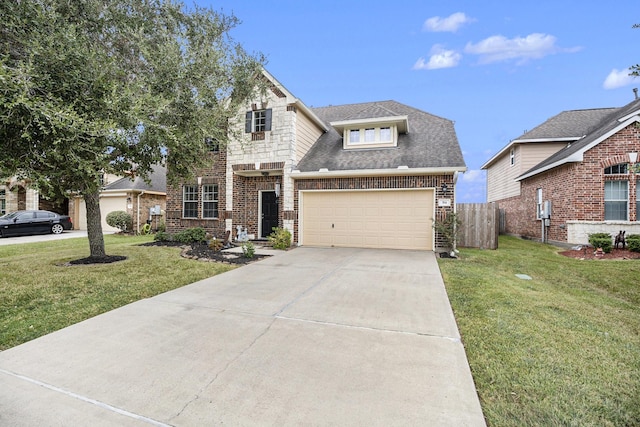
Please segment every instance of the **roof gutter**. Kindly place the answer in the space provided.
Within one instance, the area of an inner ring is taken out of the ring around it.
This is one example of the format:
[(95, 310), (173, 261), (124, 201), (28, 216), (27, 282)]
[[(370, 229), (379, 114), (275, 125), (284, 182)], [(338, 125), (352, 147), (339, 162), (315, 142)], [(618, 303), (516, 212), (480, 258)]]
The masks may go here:
[(430, 175), (455, 174), (460, 172), (464, 172), (468, 169), (463, 166), (459, 167), (445, 167), (423, 168), (416, 168), (400, 167), (396, 169), (373, 169), (351, 170), (339, 170), (331, 171), (324, 169), (318, 171), (306, 172), (302, 172), (294, 170), (289, 176), (294, 179), (311, 179), (334, 178), (367, 177), (365, 176), (401, 176), (424, 175)]

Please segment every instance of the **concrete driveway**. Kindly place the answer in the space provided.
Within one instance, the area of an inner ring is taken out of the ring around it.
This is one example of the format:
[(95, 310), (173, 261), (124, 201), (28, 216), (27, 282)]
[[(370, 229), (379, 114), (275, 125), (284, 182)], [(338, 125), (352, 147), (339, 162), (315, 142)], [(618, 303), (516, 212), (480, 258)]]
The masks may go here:
[(99, 426), (148, 425), (199, 426), (207, 425), (252, 426), (344, 425), (355, 426), (485, 426), (471, 374), (434, 254), (430, 252), (302, 247), (149, 299), (143, 300), (0, 353), (0, 425), (25, 426)]
[(38, 235), (22, 236), (0, 237), (0, 246), (7, 245), (26, 243), (44, 242), (49, 241), (66, 239), (71, 238), (87, 237), (87, 232), (79, 230), (67, 230), (60, 234), (42, 234)]

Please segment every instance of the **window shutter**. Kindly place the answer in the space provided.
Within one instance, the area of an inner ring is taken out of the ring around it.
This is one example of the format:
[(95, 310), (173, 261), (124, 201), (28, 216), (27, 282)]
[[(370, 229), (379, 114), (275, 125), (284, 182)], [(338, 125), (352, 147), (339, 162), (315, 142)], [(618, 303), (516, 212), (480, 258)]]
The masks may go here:
[(266, 110), (265, 111), (265, 131), (269, 131), (271, 130), (272, 116), (272, 109), (268, 109)]
[(245, 133), (251, 133), (252, 129), (252, 111), (248, 111), (246, 112), (245, 121)]

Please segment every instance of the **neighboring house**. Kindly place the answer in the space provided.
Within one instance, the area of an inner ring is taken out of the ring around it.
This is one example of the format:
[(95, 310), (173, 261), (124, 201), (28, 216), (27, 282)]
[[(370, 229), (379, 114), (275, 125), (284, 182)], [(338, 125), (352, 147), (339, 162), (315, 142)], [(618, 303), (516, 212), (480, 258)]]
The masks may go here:
[(167, 231), (173, 232), (192, 227), (202, 227), (221, 239), (228, 232), (246, 231), (251, 239), (267, 238), (274, 227), (284, 227), (292, 233), (294, 245), (400, 248), (432, 250), (440, 246), (440, 238), (433, 233), (433, 218), (442, 218), (455, 209), (455, 185), (458, 174), (466, 169), (452, 121), (438, 117), (394, 101), (385, 101), (310, 109), (265, 71), (264, 75), (270, 83), (270, 90), (266, 96), (252, 100), (231, 124), (244, 136), (229, 143), (225, 150), (211, 152), (211, 166), (200, 171), (194, 181), (167, 188)]
[(31, 187), (29, 180), (19, 180), (13, 177), (0, 182), (0, 215), (10, 212), (20, 210), (36, 210), (40, 209), (53, 211), (62, 214), (68, 213), (66, 200), (57, 202), (42, 197), (37, 190)]
[(576, 244), (588, 244), (588, 235), (597, 232), (616, 234), (621, 230), (640, 235), (640, 185), (638, 181), (640, 169), (637, 154), (640, 150), (640, 100), (636, 99), (625, 107), (566, 111), (555, 116), (511, 142), (482, 166), (487, 172), (487, 202), (496, 202), (505, 215), (506, 233), (531, 238)]
[[(166, 204), (166, 168), (162, 166), (156, 166), (149, 178), (149, 184), (139, 176), (132, 179), (128, 177), (118, 177), (114, 175), (105, 175), (104, 180), (105, 185), (100, 193), (100, 207), (103, 231), (119, 231), (118, 229), (110, 226), (106, 223), (106, 216), (112, 211), (124, 211), (132, 215), (133, 231), (140, 232), (142, 226), (149, 220), (154, 230), (164, 219), (163, 215)], [(74, 229), (87, 230), (86, 206), (82, 197), (77, 195), (70, 198), (69, 211), (74, 221)]]

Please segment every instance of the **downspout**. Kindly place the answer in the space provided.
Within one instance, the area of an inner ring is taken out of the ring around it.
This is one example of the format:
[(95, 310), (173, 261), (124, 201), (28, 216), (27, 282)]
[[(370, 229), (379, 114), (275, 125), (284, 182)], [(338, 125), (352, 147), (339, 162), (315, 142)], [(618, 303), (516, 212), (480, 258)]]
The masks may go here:
[[(457, 206), (456, 202), (457, 194), (456, 189), (457, 181), (459, 177), (459, 172), (455, 171), (453, 175), (453, 189), (454, 187), (453, 196), (453, 211), (457, 219)], [(457, 246), (457, 239), (458, 238), (454, 239), (454, 243), (453, 247), (454, 255), (458, 253)], [(457, 230), (455, 233), (456, 237), (457, 235)], [(457, 224), (453, 225), (457, 227)]]
[(141, 212), (140, 207), (140, 198), (145, 192), (143, 189), (139, 194), (138, 192), (137, 201), (137, 234), (140, 234), (140, 216)]

